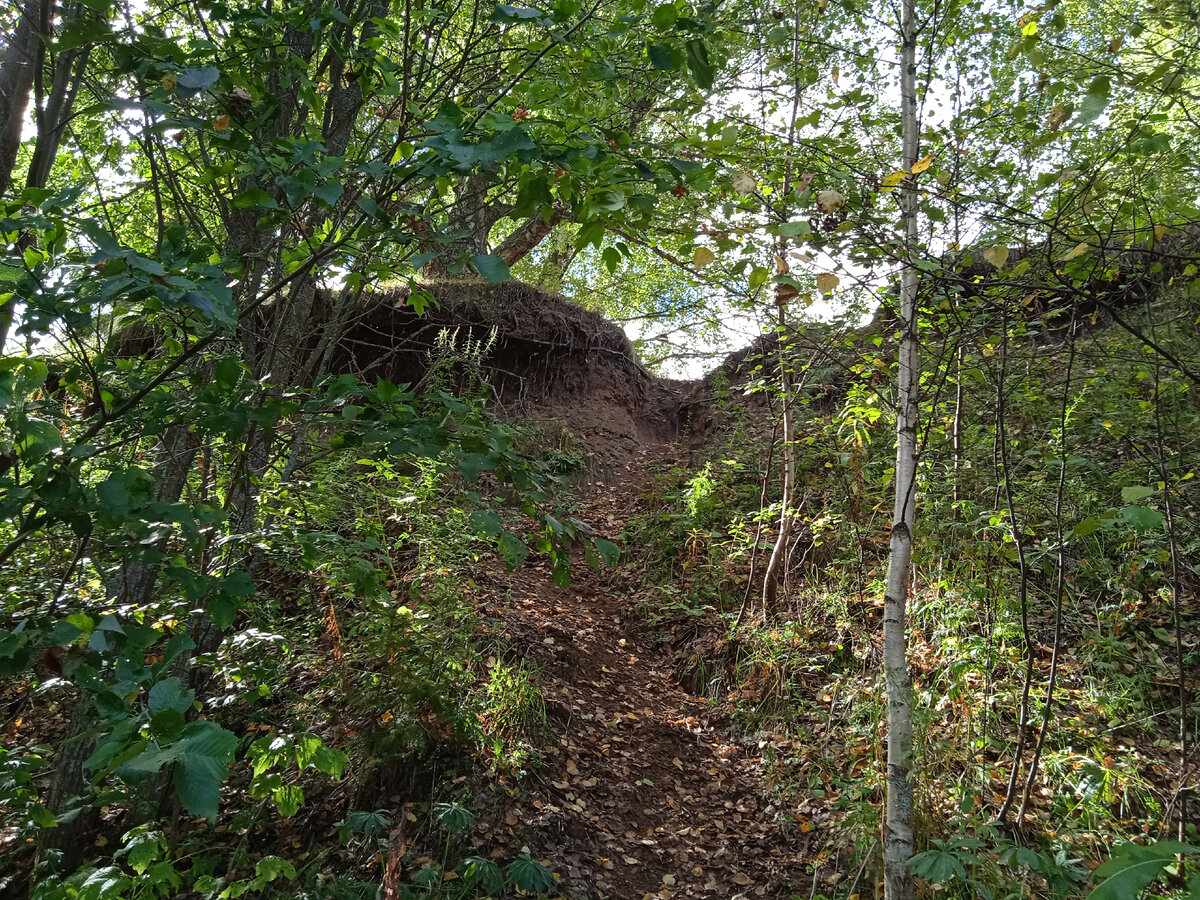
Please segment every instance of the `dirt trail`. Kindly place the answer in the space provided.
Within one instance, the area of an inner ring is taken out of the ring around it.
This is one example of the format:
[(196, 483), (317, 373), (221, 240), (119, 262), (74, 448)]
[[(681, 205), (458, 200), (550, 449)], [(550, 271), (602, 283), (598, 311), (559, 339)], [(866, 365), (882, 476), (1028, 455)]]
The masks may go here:
[[(667, 649), (658, 647), (610, 583), (580, 560), (568, 589), (556, 588), (547, 569), (532, 562), (511, 573), (492, 568), (480, 588), (499, 635), (539, 667), (553, 741), (542, 751), (542, 769), (526, 778), (520, 788), (500, 781), (497, 814), (480, 823), (480, 837), (497, 846), (522, 841), (561, 874), (563, 892), (568, 897), (657, 898), (808, 897), (810, 880), (803, 860), (812, 858), (821, 847), (788, 816), (780, 816), (767, 793), (758, 743), (740, 743), (723, 728), (728, 716), (710, 702), (686, 693), (673, 679)], [(615, 535), (637, 508), (639, 489), (650, 456), (662, 457), (663, 449), (642, 449), (635, 453), (611, 487), (589, 499), (587, 519), (602, 534)]]

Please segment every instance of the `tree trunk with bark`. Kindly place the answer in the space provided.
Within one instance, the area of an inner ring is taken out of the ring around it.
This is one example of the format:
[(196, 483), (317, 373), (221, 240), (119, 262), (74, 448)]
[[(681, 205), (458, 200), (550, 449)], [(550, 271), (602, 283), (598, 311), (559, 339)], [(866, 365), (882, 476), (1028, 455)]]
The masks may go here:
[[(894, 483), (895, 497), (883, 621), (883, 661), (888, 705), (887, 798), (883, 845), (884, 859), (884, 892), (886, 900), (911, 900), (914, 895), (914, 882), (908, 864), (914, 849), (912, 761), (913, 738), (911, 681), (907, 664), (906, 609), (914, 534), (915, 513), (917, 434), (919, 419), (919, 365), (917, 328), (918, 252), (917, 194), (911, 177), (903, 186), (900, 201), (905, 247), (901, 265), (899, 362), (897, 380), (897, 445)], [(903, 0), (901, 30), (901, 95), (903, 166), (910, 170), (918, 158), (915, 0)]]
[(42, 37), (41, 23), (49, 20), (50, 10), (49, 0), (26, 0), (11, 37), (4, 43), (0, 57), (0, 196), (6, 195), (15, 183), (14, 172), (26, 118), (26, 112), (32, 91)]

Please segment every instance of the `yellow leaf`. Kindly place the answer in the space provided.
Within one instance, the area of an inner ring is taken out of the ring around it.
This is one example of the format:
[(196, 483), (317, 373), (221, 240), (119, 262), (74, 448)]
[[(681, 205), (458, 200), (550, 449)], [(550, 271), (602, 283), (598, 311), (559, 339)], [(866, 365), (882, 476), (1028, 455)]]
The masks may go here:
[(1007, 261), (1010, 252), (1008, 246), (997, 245), (986, 249), (983, 254), (985, 260), (993, 265), (996, 269), (1001, 270)]
[(1154, 240), (1157, 241), (1161, 239), (1166, 233), (1168, 229), (1168, 226), (1164, 224), (1159, 224), (1154, 227)]
[(780, 254), (775, 254), (774, 259), (777, 274), (785, 274), (790, 271), (790, 267), (787, 261)]
[(693, 256), (693, 266), (698, 269), (702, 269), (712, 263), (716, 258), (715, 253), (710, 249), (706, 247), (697, 247)]
[(907, 177), (909, 173), (906, 171), (896, 171), (882, 178), (881, 187), (882, 192), (886, 193), (891, 191)]
[(931, 166), (933, 159), (932, 154), (926, 156), (914, 163), (910, 170), (911, 174), (919, 174), (927, 170)]
[(217, 116), (213, 123), (214, 130), (219, 131), (223, 131), (229, 128), (232, 120), (228, 114)]
[(1060, 261), (1069, 261), (1077, 258), (1087, 253), (1089, 249), (1089, 245), (1085, 242), (1082, 242), (1060, 258)]
[(1025, 274), (1029, 269), (1031, 264), (1029, 259), (1026, 258), (1021, 260), (1015, 265), (1010, 274), (1013, 276), (1019, 276)]
[(840, 285), (840, 280), (837, 275), (830, 273), (822, 273), (818, 275), (816, 280), (818, 289), (821, 293), (826, 294), (830, 293)]
[(167, 90), (174, 90), (177, 86), (177, 76), (174, 74), (168, 74), (162, 78), (161, 83), (163, 88)]
[(839, 84), (840, 70), (838, 66), (833, 66), (831, 73), (833, 82), (836, 87)]

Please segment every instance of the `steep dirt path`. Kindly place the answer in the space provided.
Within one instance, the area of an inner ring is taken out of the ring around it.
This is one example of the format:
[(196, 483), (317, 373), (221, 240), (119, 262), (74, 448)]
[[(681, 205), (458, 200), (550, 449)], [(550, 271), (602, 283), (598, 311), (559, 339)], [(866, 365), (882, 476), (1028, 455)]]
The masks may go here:
[[(493, 789), (497, 814), (480, 823), (480, 837), (497, 847), (524, 843), (555, 866), (568, 897), (659, 898), (809, 897), (806, 863), (820, 848), (813, 834), (774, 808), (767, 793), (758, 744), (740, 744), (723, 729), (724, 713), (707, 701), (688, 694), (673, 681), (667, 653), (638, 634), (640, 623), (602, 576), (579, 562), (569, 589), (556, 588), (547, 569), (532, 562), (512, 573), (491, 569), (479, 590), (501, 641), (518, 649), (541, 670), (549, 725), (556, 740), (542, 751), (543, 768), (516, 785), (504, 779)], [(638, 490), (651, 451), (643, 450), (626, 465), (616, 485), (589, 498), (587, 519), (602, 534), (615, 535), (636, 509)]]

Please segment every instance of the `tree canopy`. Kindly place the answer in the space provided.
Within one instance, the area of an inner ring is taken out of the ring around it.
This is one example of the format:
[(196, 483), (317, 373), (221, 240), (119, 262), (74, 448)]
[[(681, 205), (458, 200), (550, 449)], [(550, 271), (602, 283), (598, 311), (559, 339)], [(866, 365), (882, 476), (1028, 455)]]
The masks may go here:
[[(1038, 7), (984, 0), (558, 0), (521, 6), (491, 0), (23, 0), (0, 11), (0, 651), (13, 746), (0, 751), (1, 847), (31, 897), (544, 895), (556, 890), (548, 846), (458, 854), (472, 815), (431, 776), (377, 809), (362, 796), (387, 784), (381, 760), (426, 760), (445, 746), (474, 744), (514, 797), (535, 756), (536, 679), (508, 651), (482, 643), (467, 597), (497, 558), (513, 573), (544, 567), (556, 588), (611, 578), (624, 552), (667, 607), (723, 636), (710, 647), (746, 726), (772, 738), (763, 682), (781, 699), (790, 646), (841, 646), (804, 617), (800, 595), (819, 593), (844, 612), (827, 616), (839, 636), (855, 600), (879, 594), (883, 632), (878, 688), (887, 694), (889, 742), (852, 790), (885, 820), (872, 847), (852, 815), (832, 845), (903, 900), (918, 881), (990, 897), (993, 869), (1023, 886), (1008, 896), (1066, 896), (1088, 878), (1070, 847), (1021, 830), (1035, 819), (1038, 791), (1072, 765), (1097, 771), (1078, 791), (1120, 806), (1106, 770), (1055, 745), (1049, 728), (1068, 697), (1081, 724), (1095, 684), (1081, 676), (1056, 693), (1075, 636), (1069, 604), (1095, 601), (1095, 628), (1118, 640), (1113, 609), (1155, 622), (1164, 660), (1147, 717), (1171, 716), (1170, 735), (1155, 734), (1175, 795), (1105, 813), (1119, 827), (1088, 826), (1097, 897), (1135, 896), (1163, 872), (1181, 892), (1195, 852), (1196, 285), (1200, 265), (1200, 16), (1188, 1), (1047, 0)], [(292, 818), (320, 790), (353, 771), (359, 791), (337, 817), (339, 840), (368, 861), (350, 873), (239, 849), (221, 864), (201, 827), (236, 831), (264, 811)], [(957, 787), (928, 780), (939, 740), (928, 668), (911, 677), (941, 598), (957, 592), (981, 619), (950, 640), (963, 681), (935, 682), (943, 700), (983, 679), (996, 715), (962, 738)], [(658, 506), (653, 524), (627, 507), (598, 524), (588, 442), (682, 446), (684, 430), (712, 456), (671, 487), (648, 487)], [(412, 878), (407, 827), (425, 802), (430, 834), (445, 836)], [(566, 396), (596, 418), (595, 433), (556, 435)], [(317, 726), (332, 693), (352, 695), (357, 725)], [(288, 668), (287, 653), (334, 660), (320, 688)], [(1119, 829), (1154, 817), (1168, 842), (1115, 844)], [(538, 429), (512, 412), (533, 398), (543, 402)], [(959, 791), (955, 831), (945, 830), (945, 797)], [(654, 373), (708, 375), (687, 389)], [(754, 340), (754, 350), (717, 367), (715, 358)]]

